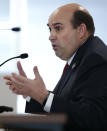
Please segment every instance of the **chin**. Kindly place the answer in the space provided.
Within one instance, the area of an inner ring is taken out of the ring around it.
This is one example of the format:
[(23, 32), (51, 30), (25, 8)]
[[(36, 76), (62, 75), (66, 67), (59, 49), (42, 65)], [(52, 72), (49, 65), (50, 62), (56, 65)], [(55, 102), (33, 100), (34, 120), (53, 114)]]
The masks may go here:
[(59, 57), (61, 56), (56, 55), (57, 57), (64, 61), (67, 61), (67, 58)]
[(55, 52), (55, 55), (62, 60), (67, 61), (68, 59), (67, 58), (62, 56)]

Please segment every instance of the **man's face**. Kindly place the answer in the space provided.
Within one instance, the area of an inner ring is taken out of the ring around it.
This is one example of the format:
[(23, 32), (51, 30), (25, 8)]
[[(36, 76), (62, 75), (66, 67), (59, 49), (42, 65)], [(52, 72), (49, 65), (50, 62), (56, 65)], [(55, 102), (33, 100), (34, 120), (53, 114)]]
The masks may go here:
[(74, 53), (78, 48), (79, 47), (78, 40), (78, 34), (77, 29), (73, 29), (71, 22), (70, 24), (71, 14), (70, 15), (66, 13), (60, 11), (60, 13), (56, 11), (57, 12), (55, 12), (50, 16), (48, 24), (50, 32), (49, 40), (51, 41), (53, 49), (55, 52), (56, 56), (57, 56), (63, 60), (68, 60)]

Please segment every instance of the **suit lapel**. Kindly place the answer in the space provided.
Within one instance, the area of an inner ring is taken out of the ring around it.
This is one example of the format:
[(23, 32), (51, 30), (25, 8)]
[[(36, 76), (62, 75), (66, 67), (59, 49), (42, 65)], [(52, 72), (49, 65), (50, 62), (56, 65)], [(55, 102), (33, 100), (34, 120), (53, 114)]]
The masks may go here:
[(61, 77), (53, 92), (54, 93), (58, 95), (59, 95), (66, 84), (66, 81), (67, 83), (69, 79), (71, 74), (72, 74), (72, 72), (76, 66), (74, 68), (74, 64), (73, 66), (71, 65), (70, 65), (65, 73), (63, 77)]

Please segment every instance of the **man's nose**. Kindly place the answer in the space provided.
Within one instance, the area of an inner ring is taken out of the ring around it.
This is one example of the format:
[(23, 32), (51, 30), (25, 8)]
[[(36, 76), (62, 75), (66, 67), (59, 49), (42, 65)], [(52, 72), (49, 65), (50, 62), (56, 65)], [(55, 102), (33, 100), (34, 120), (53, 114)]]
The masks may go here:
[(56, 35), (54, 31), (51, 31), (49, 37), (49, 39), (51, 42), (55, 40), (56, 39)]

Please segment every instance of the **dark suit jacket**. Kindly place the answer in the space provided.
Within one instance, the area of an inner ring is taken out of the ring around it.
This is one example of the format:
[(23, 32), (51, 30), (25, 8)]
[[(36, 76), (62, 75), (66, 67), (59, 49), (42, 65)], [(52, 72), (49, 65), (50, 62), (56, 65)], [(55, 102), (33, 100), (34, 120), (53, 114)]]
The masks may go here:
[[(105, 44), (97, 37), (91, 36), (78, 50), (74, 58), (64, 76), (64, 78), (61, 78), (53, 92), (55, 95), (52, 104), (50, 112), (55, 113), (65, 113), (68, 115), (69, 125), (72, 127), (77, 128), (78, 126), (79, 130), (81, 128), (89, 129), (94, 128), (100, 128), (104, 127), (105, 124), (107, 124), (107, 48)], [(44, 112), (41, 105), (39, 103), (32, 99), (29, 103), (27, 102), (25, 111), (31, 113)]]

